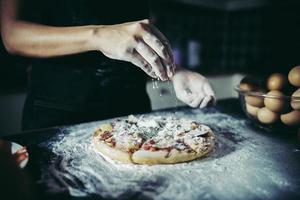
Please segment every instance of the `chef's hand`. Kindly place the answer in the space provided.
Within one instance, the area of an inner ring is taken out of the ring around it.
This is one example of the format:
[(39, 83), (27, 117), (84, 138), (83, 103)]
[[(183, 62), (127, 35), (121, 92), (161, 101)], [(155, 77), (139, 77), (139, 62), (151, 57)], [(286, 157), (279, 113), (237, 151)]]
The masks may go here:
[[(11, 156), (14, 161), (15, 161), (18, 166), (19, 166), (21, 162), (25, 160), (27, 157), (28, 159), (28, 154), (26, 148), (27, 147), (23, 147), (15, 152), (14, 154), (11, 154), (11, 143), (7, 141), (3, 140), (0, 139), (0, 151), (2, 151)], [(0, 159), (1, 161), (1, 157)]]
[(130, 62), (139, 67), (149, 75), (154, 78), (158, 78), (162, 80), (168, 80), (173, 76), (175, 68), (172, 52), (168, 41), (165, 37), (159, 30), (149, 23), (148, 19), (140, 21), (130, 22), (121, 24), (96, 27), (94, 31), (94, 38), (92, 41), (95, 49), (99, 50), (108, 57), (113, 59), (122, 60)]
[(20, 200), (33, 199), (31, 187), (27, 176), (18, 166), (19, 162), (21, 162), (24, 149), (19, 151), (13, 155), (11, 153), (11, 143), (0, 139), (0, 192), (0, 196), (4, 198), (9, 197), (8, 199), (16, 199)]
[(215, 97), (214, 92), (206, 78), (199, 74), (191, 71), (186, 70), (177, 71), (173, 78), (173, 83), (175, 92), (178, 99), (185, 103), (194, 108), (198, 107), (202, 108), (210, 104), (215, 104)]

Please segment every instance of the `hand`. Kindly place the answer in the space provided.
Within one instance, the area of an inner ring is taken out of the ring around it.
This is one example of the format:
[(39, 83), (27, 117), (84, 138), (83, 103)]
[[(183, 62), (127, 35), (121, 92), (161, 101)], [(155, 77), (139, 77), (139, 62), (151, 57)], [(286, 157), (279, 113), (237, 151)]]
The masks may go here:
[(178, 99), (192, 107), (196, 108), (197, 107), (203, 108), (204, 107), (211, 103), (212, 104), (216, 103), (215, 102), (215, 96), (213, 91), (209, 83), (206, 78), (201, 75), (197, 73), (186, 70), (183, 70), (176, 73), (173, 78), (173, 83), (175, 92)]
[(21, 162), (21, 154), (23, 155), (25, 150), (23, 149), (20, 150), (13, 155), (11, 153), (11, 143), (0, 139), (0, 178), (1, 176), (0, 183), (0, 191), (1, 197), (9, 197), (9, 199), (33, 199), (33, 196), (30, 183), (28, 178), (26, 174), (18, 167), (18, 162)]
[(175, 68), (172, 52), (168, 41), (159, 30), (149, 23), (149, 20), (144, 20), (140, 21), (132, 22), (116, 25), (100, 26), (95, 29), (93, 40), (91, 41), (95, 47), (94, 48), (101, 51), (105, 55), (110, 58), (130, 62), (139, 67), (149, 75), (154, 78), (159, 78), (162, 80), (167, 80), (173, 76)]
[[(3, 140), (0, 139), (0, 151), (2, 151), (6, 153), (7, 154), (12, 157), (12, 158), (18, 166), (22, 163), (21, 162), (28, 158), (28, 155), (26, 147), (23, 147), (15, 152), (14, 154), (11, 154), (11, 143), (7, 141)], [(0, 159), (1, 161), (1, 156)]]

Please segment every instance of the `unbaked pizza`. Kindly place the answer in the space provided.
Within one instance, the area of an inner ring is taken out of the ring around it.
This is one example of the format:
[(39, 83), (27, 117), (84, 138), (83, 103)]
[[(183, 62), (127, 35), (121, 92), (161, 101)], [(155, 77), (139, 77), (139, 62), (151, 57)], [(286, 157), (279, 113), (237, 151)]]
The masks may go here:
[(215, 137), (212, 131), (208, 126), (201, 124), (189, 119), (176, 118), (172, 117), (148, 116), (142, 116), (136, 117), (131, 115), (126, 118), (119, 118), (110, 123), (100, 125), (93, 135), (93, 142), (94, 146), (99, 153), (114, 160), (126, 163), (145, 164), (169, 164), (190, 161), (203, 156), (210, 152), (213, 148), (215, 143)]

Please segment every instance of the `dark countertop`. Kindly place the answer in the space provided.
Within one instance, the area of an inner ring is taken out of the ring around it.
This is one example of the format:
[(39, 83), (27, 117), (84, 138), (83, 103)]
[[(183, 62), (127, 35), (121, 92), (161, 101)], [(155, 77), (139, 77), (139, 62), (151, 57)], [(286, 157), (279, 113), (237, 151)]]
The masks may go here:
[[(210, 157), (184, 165), (179, 165), (175, 167), (170, 167), (166, 172), (164, 167), (158, 177), (167, 177), (163, 180), (157, 179), (149, 181), (152, 187), (170, 189), (172, 185), (169, 181), (166, 187), (159, 184), (168, 180), (167, 173), (183, 171), (183, 169), (188, 169), (196, 174), (201, 167), (207, 167), (201, 170), (207, 169), (208, 174), (202, 179), (198, 179), (200, 193), (195, 196), (189, 194), (193, 189), (181, 191), (176, 198), (180, 199), (182, 194), (192, 199), (288, 199), (296, 199), (300, 197), (300, 144), (296, 135), (266, 133), (251, 126), (243, 114), (237, 99), (221, 100), (215, 108), (207, 108), (201, 111), (197, 111), (189, 108), (178, 108), (176, 115), (192, 116), (203, 121), (212, 127), (219, 142), (214, 153)], [(85, 157), (75, 156), (64, 156), (68, 151), (73, 152), (66, 143), (65, 150), (59, 148), (59, 141), (78, 134), (83, 144), (86, 136), (90, 134), (76, 133), (80, 130), (90, 130), (85, 127), (92, 127), (104, 121), (65, 127), (55, 127), (27, 132), (2, 138), (27, 146), (30, 157), (29, 163), (24, 170), (28, 173), (37, 188), (40, 198), (45, 199), (89, 199), (116, 198), (105, 195), (105, 189), (98, 193), (93, 191), (97, 186), (86, 187), (85, 183), (102, 180), (93, 178), (93, 173), (84, 179), (72, 171), (68, 174), (68, 168), (76, 171), (81, 162), (83, 171), (93, 164), (89, 159), (84, 164)], [(149, 190), (149, 186), (121, 194), (118, 198), (129, 199), (150, 199), (144, 192)], [(150, 198), (167, 199), (161, 195), (163, 190), (157, 190), (152, 188)], [(97, 160), (104, 170), (108, 166), (110, 170), (114, 167), (102, 161)], [(130, 184), (146, 184), (136, 179), (132, 179)], [(174, 110), (167, 110), (153, 113), (156, 114), (168, 114)], [(82, 188), (69, 181), (71, 175), (71, 180), (76, 179), (75, 183), (84, 185)], [(72, 197), (68, 194), (70, 188), (77, 189), (70, 192), (78, 197)], [(154, 167), (146, 171), (156, 174)], [(193, 181), (187, 179), (190, 175), (186, 174), (187, 181), (186, 185)], [(119, 180), (123, 177), (113, 178), (112, 182)], [(226, 177), (231, 177), (232, 187)], [(75, 168), (71, 163), (73, 162), (77, 163)], [(204, 183), (199, 180), (207, 179)], [(104, 181), (106, 174), (102, 174)], [(118, 192), (116, 188), (110, 190)], [(118, 172), (123, 169), (116, 168)], [(129, 171), (124, 171), (124, 176)], [(173, 192), (179, 191), (178, 187)], [(172, 193), (169, 195), (173, 200)], [(78, 196), (78, 191), (82, 192)], [(70, 184), (69, 189), (66, 185)], [(69, 175), (64, 177), (65, 173)], [(61, 175), (57, 176), (56, 172)]]

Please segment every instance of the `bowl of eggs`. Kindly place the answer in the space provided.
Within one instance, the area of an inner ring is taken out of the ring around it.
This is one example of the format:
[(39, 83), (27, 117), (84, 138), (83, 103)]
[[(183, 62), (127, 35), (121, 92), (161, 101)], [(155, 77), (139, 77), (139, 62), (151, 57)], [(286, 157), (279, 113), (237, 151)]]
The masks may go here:
[(277, 73), (272, 74), (263, 79), (259, 79), (251, 77), (245, 77), (236, 88), (243, 111), (255, 126), (271, 132), (297, 132), (300, 127), (300, 66), (296, 66), (289, 71), (288, 75)]

